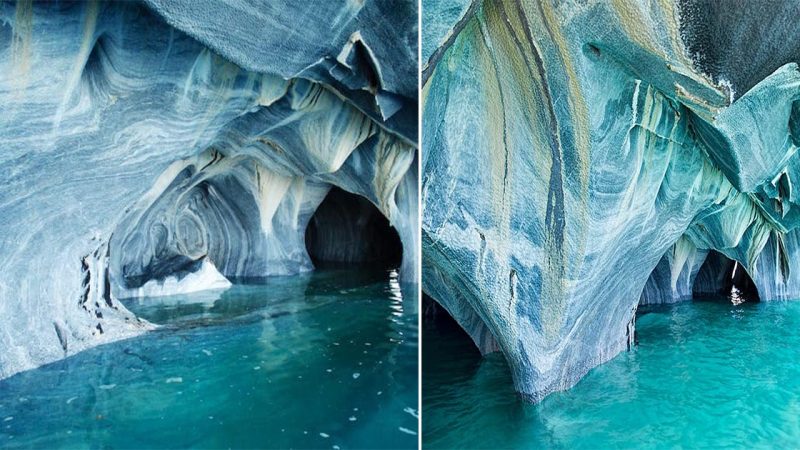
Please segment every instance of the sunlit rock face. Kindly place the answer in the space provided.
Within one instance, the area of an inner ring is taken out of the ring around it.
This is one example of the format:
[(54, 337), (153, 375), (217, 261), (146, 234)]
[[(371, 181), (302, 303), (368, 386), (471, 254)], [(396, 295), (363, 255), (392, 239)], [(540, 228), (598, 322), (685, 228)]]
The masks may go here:
[(117, 299), (130, 296), (159, 295), (225, 288), (238, 279), (293, 274), (314, 269), (304, 243), (306, 225), (333, 185), (368, 201), (394, 226), (403, 244), (402, 278), (414, 280), (417, 242), (416, 95), (416, 18), (389, 20), (380, 14), (391, 4), (413, 15), (415, 2), (321, 2), (318, 9), (267, 2), (240, 7), (199, 2), (103, 3), (22, 3), (0, 4), (0, 137), (0, 272), (0, 378), (57, 359), (91, 346), (138, 334), (154, 326), (128, 312)]
[[(753, 3), (742, 9), (723, 2), (496, 2), (424, 1), (423, 121), (422, 202), (423, 289), (460, 323), (483, 352), (502, 351), (511, 367), (516, 389), (533, 401), (573, 385), (590, 370), (632, 345), (637, 305), (670, 303), (691, 298), (697, 280), (712, 293), (731, 285), (716, 278), (733, 274), (733, 265), (756, 284), (759, 299), (800, 298), (800, 268), (796, 267), (798, 208), (800, 105), (800, 74), (797, 67), (796, 27), (786, 19), (800, 13), (794, 2)], [(719, 264), (702, 265), (710, 253), (719, 257)]]

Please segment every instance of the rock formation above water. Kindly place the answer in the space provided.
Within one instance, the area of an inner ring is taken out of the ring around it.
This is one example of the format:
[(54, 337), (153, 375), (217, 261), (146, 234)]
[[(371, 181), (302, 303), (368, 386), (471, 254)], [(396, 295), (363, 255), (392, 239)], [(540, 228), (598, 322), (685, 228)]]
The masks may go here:
[(691, 298), (693, 291), (720, 293), (738, 276), (751, 279), (761, 301), (800, 297), (800, 195), (794, 185), (800, 182), (800, 71), (800, 33), (792, 18), (800, 14), (797, 2), (717, 2), (692, 0), (643, 2), (521, 0), (517, 2), (425, 0), (423, 4), (423, 112), (422, 207), (423, 289), (459, 322), (482, 352), (502, 351), (510, 366), (516, 389), (532, 401), (573, 385), (591, 369), (631, 346), (638, 304), (670, 303)]
[(0, 379), (92, 346), (141, 333), (154, 327), (125, 309), (118, 299), (130, 296), (162, 295), (225, 287), (239, 279), (294, 274), (314, 268), (305, 245), (305, 227), (332, 186), (361, 197), (389, 220), (403, 244), (401, 276), (414, 281), (417, 256), (417, 30), (416, 1), (328, 1), (309, 9), (298, 2), (181, 2), (152, 0), (145, 3), (34, 3), (27, 1), (0, 3), (0, 138), (0, 273)]

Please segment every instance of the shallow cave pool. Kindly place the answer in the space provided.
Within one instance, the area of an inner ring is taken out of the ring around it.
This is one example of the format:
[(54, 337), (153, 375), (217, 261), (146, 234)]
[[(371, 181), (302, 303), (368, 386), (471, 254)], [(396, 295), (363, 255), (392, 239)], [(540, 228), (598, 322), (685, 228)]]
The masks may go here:
[(465, 334), (446, 318), (424, 322), (423, 371), (423, 447), (433, 448), (795, 448), (800, 440), (800, 301), (731, 304), (730, 299), (696, 299), (695, 301), (645, 311), (637, 317), (637, 347), (594, 369), (571, 390), (550, 395), (538, 405), (525, 404), (514, 392), (508, 367), (500, 353), (481, 358)]
[(417, 286), (400, 284), (395, 270), (327, 269), (300, 276), (262, 280), (258, 284), (236, 285), (228, 290), (170, 297), (144, 298), (126, 302), (126, 306), (139, 316), (162, 326), (156, 331), (131, 339), (95, 348), (35, 370), (23, 372), (0, 382), (0, 448), (265, 448), (415, 448), (417, 441)]

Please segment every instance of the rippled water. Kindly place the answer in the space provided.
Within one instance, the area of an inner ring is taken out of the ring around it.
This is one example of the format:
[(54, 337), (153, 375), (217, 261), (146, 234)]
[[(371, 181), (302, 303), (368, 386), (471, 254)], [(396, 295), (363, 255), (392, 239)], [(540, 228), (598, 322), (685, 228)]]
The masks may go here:
[(18, 447), (123, 448), (248, 448), (279, 447), (284, 448), (417, 447), (417, 306), (415, 286), (400, 286), (395, 272), (325, 270), (307, 276), (270, 279), (264, 285), (235, 287), (223, 293), (146, 299), (127, 305), (136, 313), (165, 327), (142, 337), (98, 347), (62, 361), (0, 381), (0, 448)]
[(797, 448), (800, 444), (800, 301), (786, 302), (746, 303), (736, 306), (724, 301), (694, 301), (642, 314), (637, 320), (638, 347), (593, 370), (571, 390), (549, 396), (539, 406), (520, 402), (512, 390), (509, 369), (499, 354), (482, 359), (449, 326), (423, 327), (423, 448), (727, 448)]

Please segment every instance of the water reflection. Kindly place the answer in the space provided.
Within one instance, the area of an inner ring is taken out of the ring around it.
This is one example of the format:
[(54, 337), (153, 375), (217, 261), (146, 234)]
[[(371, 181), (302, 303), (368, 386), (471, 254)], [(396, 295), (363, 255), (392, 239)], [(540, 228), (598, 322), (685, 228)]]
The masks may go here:
[(92, 349), (65, 360), (0, 382), (0, 419), (14, 417), (0, 424), (0, 447), (12, 443), (23, 446), (132, 447), (284, 447), (307, 448), (388, 447), (415, 448), (417, 427), (417, 329), (415, 288), (399, 283), (396, 271), (353, 271), (329, 269), (298, 277), (276, 278), (233, 287), (221, 292), (128, 301), (125, 306), (138, 315), (160, 325), (160, 330), (134, 339)]

